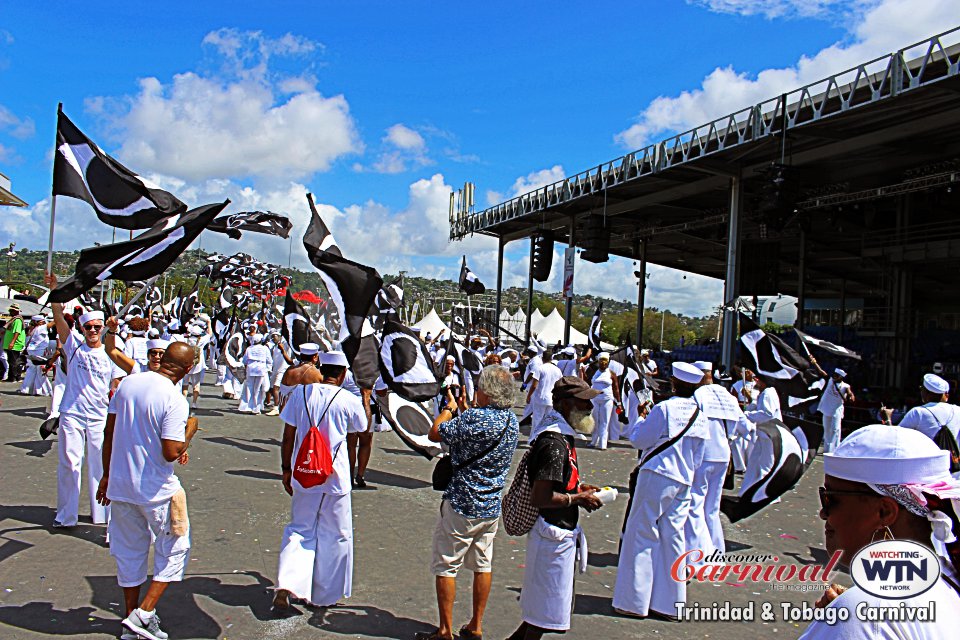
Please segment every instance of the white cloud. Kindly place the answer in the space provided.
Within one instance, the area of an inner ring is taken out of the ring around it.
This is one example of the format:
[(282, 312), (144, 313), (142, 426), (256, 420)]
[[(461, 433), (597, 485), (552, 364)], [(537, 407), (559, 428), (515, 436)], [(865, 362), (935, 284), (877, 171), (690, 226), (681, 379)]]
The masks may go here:
[(550, 168), (532, 172), (526, 176), (517, 178), (510, 189), (510, 198), (515, 197), (564, 179), (566, 175), (562, 165), (555, 165)]
[(388, 127), (384, 141), (400, 149), (412, 151), (421, 151), (425, 149), (425, 141), (423, 137), (414, 130), (402, 124), (397, 123), (389, 128)]
[(20, 118), (4, 106), (0, 104), (0, 131), (6, 131), (15, 138), (22, 140), (33, 136), (35, 132), (35, 126), (32, 118)]
[[(409, 169), (432, 165), (433, 161), (427, 155), (428, 150), (426, 140), (420, 132), (401, 123), (388, 127), (381, 141), (381, 151), (370, 169), (378, 173), (393, 174), (405, 172)], [(358, 163), (354, 168), (358, 171), (362, 171), (366, 168)]]
[(861, 5), (871, 2), (871, 0), (803, 0), (686, 0), (690, 4), (702, 6), (714, 12), (735, 14), (748, 16), (755, 15), (761, 15), (769, 19), (787, 17), (822, 17), (832, 12), (841, 11), (852, 5)]
[[(730, 66), (716, 69), (706, 77), (699, 88), (683, 92), (677, 96), (661, 96), (652, 101), (639, 115), (636, 123), (616, 135), (616, 141), (631, 149), (643, 147), (665, 134), (687, 130), (743, 108), (832, 75), (941, 31), (957, 14), (958, 0), (877, 0), (852, 3), (856, 9), (845, 14), (847, 38), (821, 50), (811, 57), (803, 56), (791, 67), (766, 69), (754, 74), (736, 70)], [(752, 7), (757, 9), (766, 5), (798, 8), (832, 4), (829, 0), (810, 1), (715, 0), (709, 5), (739, 5), (742, 14)]]
[(175, 75), (168, 83), (153, 77), (141, 79), (139, 93), (122, 99), (94, 98), (86, 102), (88, 110), (105, 116), (112, 124), (116, 137), (123, 142), (118, 155), (133, 167), (193, 181), (216, 178), (257, 177), (299, 179), (330, 168), (338, 159), (363, 150), (347, 101), (343, 95), (327, 97), (320, 92), (314, 79), (305, 74), (275, 78), (270, 62), (277, 57), (302, 56), (318, 50), (319, 44), (289, 34), (273, 40), (259, 33), (221, 30), (208, 34), (203, 41), (219, 55), (224, 67), (219, 74), (205, 75), (192, 71)]

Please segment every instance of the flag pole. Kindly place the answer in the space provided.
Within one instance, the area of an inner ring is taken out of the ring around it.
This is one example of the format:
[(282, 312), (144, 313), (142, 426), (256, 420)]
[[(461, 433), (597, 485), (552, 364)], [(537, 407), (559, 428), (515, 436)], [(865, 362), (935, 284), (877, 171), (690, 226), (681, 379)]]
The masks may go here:
[(152, 289), (160, 276), (159, 274), (148, 280), (138, 293), (127, 302), (118, 313), (117, 318), (123, 318), (126, 314), (126, 313), (133, 304), (143, 296), (144, 296), (147, 291)]
[[(47, 273), (53, 275), (53, 253), (56, 203), (57, 199), (54, 189), (53, 181), (52, 180), (51, 193), (52, 200), (51, 204), (50, 223), (48, 242)], [(62, 110), (62, 103), (58, 103), (57, 118), (57, 131), (59, 128), (59, 115)], [(57, 139), (55, 133), (55, 139), (54, 152), (57, 153)]]

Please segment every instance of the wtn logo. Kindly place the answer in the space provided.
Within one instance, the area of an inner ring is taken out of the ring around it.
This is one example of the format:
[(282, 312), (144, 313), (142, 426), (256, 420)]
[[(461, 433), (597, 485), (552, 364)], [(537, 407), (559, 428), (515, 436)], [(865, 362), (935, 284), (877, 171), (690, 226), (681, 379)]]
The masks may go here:
[(931, 588), (940, 577), (940, 564), (934, 552), (920, 544), (904, 540), (891, 540), (874, 543), (860, 550), (855, 556), (851, 565), (851, 575), (856, 585), (868, 593), (887, 599), (903, 599), (919, 595)]
[(889, 561), (885, 560), (869, 561), (864, 559), (861, 560), (867, 579), (871, 581), (879, 580), (888, 581), (892, 571), (894, 575), (894, 583), (900, 583), (915, 579), (926, 580), (928, 575), (927, 560), (923, 560), (918, 563), (906, 560)]

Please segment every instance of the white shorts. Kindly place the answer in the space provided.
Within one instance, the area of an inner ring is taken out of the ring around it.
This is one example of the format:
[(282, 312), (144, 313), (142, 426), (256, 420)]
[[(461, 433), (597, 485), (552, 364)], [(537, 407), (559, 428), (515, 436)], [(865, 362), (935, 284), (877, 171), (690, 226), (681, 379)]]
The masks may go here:
[(204, 371), (193, 374), (189, 373), (183, 377), (183, 386), (186, 387), (199, 385), (202, 383), (204, 375)]
[(158, 582), (176, 582), (182, 580), (189, 559), (190, 541), (190, 532), (183, 536), (175, 536), (171, 533), (170, 508), (169, 500), (157, 505), (140, 505), (118, 501), (111, 501), (111, 517), (108, 527), (110, 539), (110, 552), (117, 564), (118, 585), (122, 587), (132, 587), (142, 585), (147, 579), (149, 550), (152, 542), (154, 549), (154, 566), (153, 579)]

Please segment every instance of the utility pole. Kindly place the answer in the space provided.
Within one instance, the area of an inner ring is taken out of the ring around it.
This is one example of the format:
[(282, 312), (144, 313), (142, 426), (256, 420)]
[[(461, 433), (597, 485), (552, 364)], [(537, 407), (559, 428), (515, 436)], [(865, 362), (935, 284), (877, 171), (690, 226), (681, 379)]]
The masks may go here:
[(665, 312), (665, 308), (662, 312), (661, 326), (660, 347), (660, 351), (663, 352), (664, 338)]

